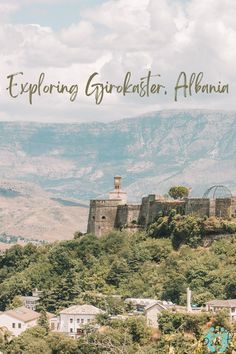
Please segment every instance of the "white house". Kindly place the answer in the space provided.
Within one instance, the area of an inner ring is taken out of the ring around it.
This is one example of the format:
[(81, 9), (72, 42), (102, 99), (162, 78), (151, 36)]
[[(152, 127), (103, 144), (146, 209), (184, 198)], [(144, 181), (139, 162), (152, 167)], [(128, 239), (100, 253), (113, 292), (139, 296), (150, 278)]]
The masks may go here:
[(18, 308), (0, 313), (0, 327), (4, 327), (8, 329), (12, 334), (13, 336), (17, 336), (23, 332), (27, 329), (37, 325), (37, 321), (40, 315), (40, 314), (34, 311), (23, 306)]
[(30, 309), (34, 311), (35, 311), (40, 299), (39, 297), (35, 296), (23, 296), (21, 297), (23, 302), (23, 303), (25, 307)]
[(36, 288), (37, 289), (32, 290), (32, 295), (30, 296), (22, 296), (23, 305), (28, 308), (35, 311), (37, 306), (39, 303), (40, 297), (42, 293), (42, 291), (40, 291)]
[(227, 309), (229, 313), (229, 316), (231, 321), (235, 321), (236, 319), (236, 299), (230, 299), (228, 300), (213, 300), (206, 303), (206, 310), (215, 313), (223, 309)]
[(147, 320), (147, 325), (151, 327), (158, 328), (158, 318), (162, 311), (166, 310), (171, 306), (167, 305), (164, 305), (163, 302), (157, 301), (156, 302), (147, 306), (146, 307), (144, 312)]
[(58, 331), (69, 335), (75, 337), (82, 335), (84, 331), (86, 325), (93, 324), (97, 315), (104, 312), (100, 309), (91, 305), (75, 305), (60, 311), (59, 316)]

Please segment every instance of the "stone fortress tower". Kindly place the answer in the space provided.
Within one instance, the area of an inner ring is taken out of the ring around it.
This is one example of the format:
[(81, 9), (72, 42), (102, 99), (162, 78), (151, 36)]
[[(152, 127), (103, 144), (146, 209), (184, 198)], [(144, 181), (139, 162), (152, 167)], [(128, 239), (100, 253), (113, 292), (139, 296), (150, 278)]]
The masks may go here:
[(114, 190), (109, 193), (109, 199), (99, 200), (90, 200), (90, 208), (89, 215), (87, 232), (95, 235), (100, 236), (116, 228), (116, 222), (117, 210), (118, 206), (127, 204), (127, 193), (121, 190), (121, 176), (114, 176)]
[[(180, 200), (166, 199), (160, 195), (151, 194), (142, 198), (141, 204), (133, 204), (127, 203), (127, 193), (121, 189), (121, 182), (122, 178), (119, 176), (114, 176), (114, 190), (109, 193), (108, 199), (96, 200), (91, 200), (88, 222), (87, 232), (95, 235), (99, 237), (116, 229), (120, 230), (124, 228), (133, 231), (140, 229), (145, 229), (150, 223), (154, 222), (159, 214), (167, 215), (170, 210), (174, 209), (179, 213), (183, 215), (193, 214), (201, 217), (208, 216), (206, 217), (214, 216), (222, 218), (236, 217), (236, 199), (226, 187), (222, 186), (214, 186), (209, 189), (214, 191), (213, 196), (206, 194), (201, 198), (187, 198)], [(216, 197), (215, 192), (219, 187), (227, 189), (229, 193), (221, 196)]]

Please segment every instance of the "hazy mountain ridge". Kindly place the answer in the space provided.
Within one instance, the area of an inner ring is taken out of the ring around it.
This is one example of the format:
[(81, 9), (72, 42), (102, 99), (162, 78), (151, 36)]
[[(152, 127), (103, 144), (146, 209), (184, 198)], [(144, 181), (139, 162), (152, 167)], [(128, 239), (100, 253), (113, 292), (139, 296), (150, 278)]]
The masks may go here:
[(170, 186), (176, 183), (182, 183), (193, 188), (193, 193), (201, 195), (208, 186), (218, 183), (224, 184), (236, 191), (235, 171), (236, 163), (235, 157), (236, 147), (236, 112), (223, 112), (195, 110), (191, 111), (166, 111), (156, 112), (140, 117), (115, 121), (111, 123), (69, 124), (13, 123), (0, 122), (0, 178), (17, 180), (36, 183), (57, 197), (64, 198), (74, 198), (82, 200), (101, 196), (111, 188), (113, 174), (121, 174), (124, 178), (124, 186), (129, 192), (131, 199), (137, 199), (144, 194), (165, 192)]
[(73, 234), (79, 230), (85, 233), (88, 213), (88, 208), (84, 205), (78, 203), (62, 200), (52, 199), (50, 194), (42, 190), (39, 186), (28, 183), (13, 181), (1, 181), (0, 186), (0, 235), (23, 237), (27, 239), (42, 240), (51, 241), (69, 239), (73, 238)]

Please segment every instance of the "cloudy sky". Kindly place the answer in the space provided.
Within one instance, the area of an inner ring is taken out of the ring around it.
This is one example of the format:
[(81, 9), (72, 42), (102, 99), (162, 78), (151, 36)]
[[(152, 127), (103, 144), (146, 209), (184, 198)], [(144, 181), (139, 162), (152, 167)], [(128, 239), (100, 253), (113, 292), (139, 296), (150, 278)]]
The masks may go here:
[[(64, 122), (106, 121), (128, 117), (162, 109), (185, 109), (192, 108), (227, 109), (232, 110), (236, 109), (236, 4), (235, 0), (111, 0), (13, 0), (9, 2), (2, 0), (0, 4), (0, 41), (1, 45), (0, 60), (0, 120), (20, 120)], [(94, 71), (98, 73), (95, 82), (121, 84), (126, 72), (132, 72), (131, 82), (139, 83), (141, 77), (145, 77), (150, 69), (153, 75), (162, 75), (157, 80), (166, 87), (167, 95), (160, 94), (147, 98), (141, 98), (137, 95), (105, 94), (101, 104), (96, 106), (94, 94), (87, 98), (84, 91), (87, 80)], [(192, 72), (204, 72), (203, 82), (216, 84), (220, 81), (225, 84), (229, 84), (229, 94), (211, 95), (195, 95), (185, 98), (180, 93), (178, 102), (174, 102), (174, 88), (180, 71), (185, 71), (188, 79)], [(72, 103), (68, 94), (34, 94), (32, 98), (33, 104), (29, 105), (29, 94), (25, 93), (15, 98), (11, 98), (7, 89), (9, 81), (6, 76), (23, 71), (23, 75), (14, 76), (13, 94), (17, 95), (20, 91), (20, 85), (29, 82), (33, 84), (37, 83), (41, 72), (45, 73), (44, 85), (62, 83), (69, 85), (78, 84), (78, 96)]]

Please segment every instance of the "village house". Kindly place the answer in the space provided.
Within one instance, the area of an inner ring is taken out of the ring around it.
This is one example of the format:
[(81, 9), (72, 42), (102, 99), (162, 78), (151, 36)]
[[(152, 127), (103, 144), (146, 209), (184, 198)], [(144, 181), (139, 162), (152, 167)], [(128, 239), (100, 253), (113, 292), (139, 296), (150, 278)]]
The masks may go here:
[(126, 304), (130, 306), (131, 311), (135, 311), (139, 313), (144, 313), (146, 307), (156, 303), (157, 301), (156, 299), (146, 298), (126, 298), (125, 301)]
[(27, 308), (32, 310), (35, 311), (38, 303), (40, 299), (38, 298), (40, 297), (32, 296), (22, 296), (23, 305)]
[(175, 306), (172, 302), (162, 301), (154, 299), (148, 298), (128, 298), (124, 300), (126, 304), (130, 305), (131, 309), (131, 311), (134, 315), (137, 314), (141, 314), (145, 315), (147, 321), (147, 325), (151, 327), (158, 328), (158, 318), (162, 311), (169, 309), (171, 306), (172, 308)]
[[(26, 306), (22, 306), (15, 309), (5, 311), (0, 313), (0, 327), (5, 327), (13, 336), (17, 336), (24, 332), (24, 331), (37, 325), (37, 322), (41, 314), (37, 312), (25, 307)], [(54, 317), (54, 315), (47, 313), (49, 321), (50, 323), (50, 319)]]
[(86, 326), (91, 325), (96, 329), (99, 326), (95, 322), (96, 316), (104, 312), (100, 309), (91, 305), (75, 305), (61, 311), (59, 314), (58, 323), (58, 331), (66, 334), (70, 336), (75, 338), (82, 335), (84, 333)]
[(167, 308), (167, 307), (174, 306), (174, 305), (172, 302), (168, 301), (161, 301), (156, 299), (148, 298), (126, 298), (125, 301), (125, 303), (130, 305), (134, 311), (141, 312), (145, 313), (146, 308), (157, 303), (159, 303), (163, 305), (163, 306)]
[(40, 299), (40, 295), (42, 292), (37, 289), (36, 289), (32, 291), (32, 295), (30, 296), (22, 296), (23, 305), (28, 308), (34, 311), (35, 311)]
[(37, 325), (37, 321), (40, 315), (39, 313), (27, 308), (23, 306), (18, 308), (0, 313), (0, 327), (4, 327), (8, 329), (12, 334), (13, 336), (17, 336), (19, 335), (27, 329)]
[(144, 313), (147, 321), (147, 325), (154, 328), (158, 328), (158, 317), (160, 316), (161, 312), (168, 309), (170, 307), (167, 305), (163, 305), (163, 303), (158, 301), (156, 301), (156, 302), (147, 306), (146, 307)]
[(215, 313), (219, 312), (220, 310), (227, 309), (229, 313), (229, 316), (231, 321), (235, 321), (236, 319), (236, 299), (232, 299), (228, 300), (213, 300), (206, 303), (206, 310)]

